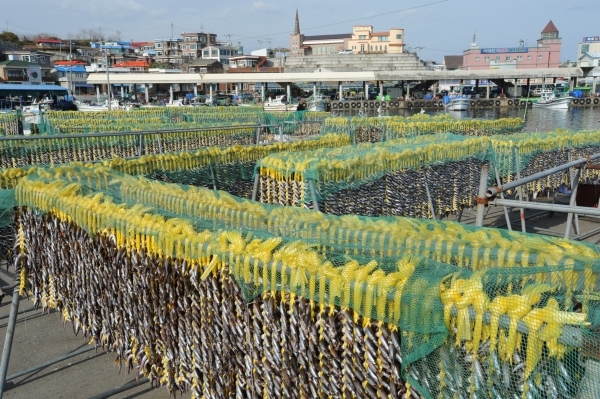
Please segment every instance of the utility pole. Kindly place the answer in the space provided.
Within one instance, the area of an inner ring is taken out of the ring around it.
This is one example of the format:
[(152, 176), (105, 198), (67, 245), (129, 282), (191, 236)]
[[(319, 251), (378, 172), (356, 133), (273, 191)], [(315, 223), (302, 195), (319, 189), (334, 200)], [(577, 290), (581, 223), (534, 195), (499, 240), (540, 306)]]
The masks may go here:
[(70, 36), (69, 37), (69, 58), (70, 62), (69, 77), (69, 88), (71, 92), (71, 97), (73, 97), (73, 93), (72, 74), (72, 67), (73, 69), (72, 62), (72, 42)]
[(110, 112), (111, 108), (111, 92), (109, 76), (109, 69), (108, 60), (109, 48), (105, 49), (105, 59), (106, 69), (107, 83), (108, 103), (108, 109)]

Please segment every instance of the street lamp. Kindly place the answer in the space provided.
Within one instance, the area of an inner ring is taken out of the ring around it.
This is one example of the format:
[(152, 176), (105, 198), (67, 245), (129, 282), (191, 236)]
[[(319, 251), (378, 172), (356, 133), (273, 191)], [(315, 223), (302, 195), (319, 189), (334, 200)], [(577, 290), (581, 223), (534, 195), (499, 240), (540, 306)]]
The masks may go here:
[(106, 48), (105, 51), (105, 57), (106, 73), (107, 81), (108, 105), (108, 109), (110, 112), (111, 108), (111, 90), (110, 85), (109, 74), (108, 55), (111, 49)]

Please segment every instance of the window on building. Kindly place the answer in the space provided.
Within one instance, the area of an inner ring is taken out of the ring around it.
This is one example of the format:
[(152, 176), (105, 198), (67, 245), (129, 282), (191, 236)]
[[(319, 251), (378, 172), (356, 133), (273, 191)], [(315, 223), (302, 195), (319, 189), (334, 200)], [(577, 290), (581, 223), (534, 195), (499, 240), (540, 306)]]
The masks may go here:
[(531, 60), (532, 58), (531, 54), (530, 56), (529, 54), (527, 57), (528, 60)]
[(552, 32), (548, 33), (543, 33), (542, 35), (542, 39), (556, 39), (558, 37), (558, 33), (556, 32)]
[(489, 62), (490, 61), (490, 57), (489, 56), (485, 56), (487, 57), (484, 57), (484, 62)]
[(207, 72), (207, 68), (205, 67), (201, 67), (200, 69), (199, 67), (199, 72), (201, 73), (205, 73)]
[(215, 57), (219, 55), (219, 51), (217, 49), (213, 49), (211, 52), (211, 54), (214, 58)]
[(501, 58), (500, 56), (496, 56), (495, 59), (496, 62), (500, 62)]
[(200, 40), (202, 43), (206, 43), (206, 37), (201, 37)]
[(389, 41), (389, 36), (378, 36), (378, 41), (382, 42), (386, 42)]
[(475, 57), (475, 61), (480, 61), (480, 57)]
[(580, 54), (585, 54), (589, 52), (590, 45), (588, 44), (583, 44), (582, 46), (581, 44), (581, 49)]
[(22, 57), (22, 61), (25, 61), (30, 62), (30, 58), (31, 59), (29, 55), (23, 55)]
[(396, 34), (396, 39), (398, 40), (402, 39), (402, 34)]
[(209, 55), (209, 51), (208, 50), (204, 50), (203, 52), (203, 56), (206, 57), (210, 56)]
[(363, 44), (361, 44), (361, 52), (364, 52), (365, 50), (365, 45)]
[(162, 51), (158, 51), (156, 52), (157, 56), (162, 56)]
[(516, 60), (518, 61), (522, 61), (523, 60), (522, 56), (517, 56)]
[(7, 75), (10, 77), (18, 77), (22, 76), (22, 74), (21, 70), (8, 69), (7, 71)]
[(197, 45), (195, 44), (191, 45), (190, 44), (190, 49), (194, 50), (197, 49)]
[(365, 40), (367, 39), (367, 35), (359, 35), (359, 40)]
[(156, 48), (161, 48), (162, 47), (162, 43), (156, 43)]
[(539, 54), (538, 57), (538, 59), (543, 59), (543, 55), (541, 54)]
[(384, 46), (384, 51), (387, 52), (387, 45)]
[(511, 56), (506, 56), (505, 59), (505, 61), (511, 61), (512, 60)]

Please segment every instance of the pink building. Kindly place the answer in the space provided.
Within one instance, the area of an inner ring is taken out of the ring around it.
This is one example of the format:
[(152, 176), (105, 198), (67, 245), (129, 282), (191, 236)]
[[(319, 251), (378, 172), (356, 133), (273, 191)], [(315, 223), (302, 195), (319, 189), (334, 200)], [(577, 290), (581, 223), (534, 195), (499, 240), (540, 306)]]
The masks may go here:
[(505, 48), (480, 48), (475, 42), (475, 37), (469, 48), (463, 52), (463, 65), (462, 69), (471, 70), (508, 69), (551, 68), (559, 68), (562, 39), (559, 36), (559, 32), (551, 20), (542, 31), (535, 47), (525, 47), (522, 40), (519, 47)]

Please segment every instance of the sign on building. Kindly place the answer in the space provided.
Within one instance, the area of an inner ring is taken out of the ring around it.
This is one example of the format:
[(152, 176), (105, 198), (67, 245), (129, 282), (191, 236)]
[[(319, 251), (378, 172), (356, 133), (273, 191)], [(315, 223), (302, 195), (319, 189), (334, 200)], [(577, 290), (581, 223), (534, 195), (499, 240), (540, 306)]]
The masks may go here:
[(583, 42), (600, 42), (600, 36), (594, 36), (590, 37), (585, 37), (583, 38)]
[(481, 49), (481, 54), (492, 54), (511, 53), (527, 53), (528, 51), (528, 47), (519, 47), (517, 48), (485, 48)]

